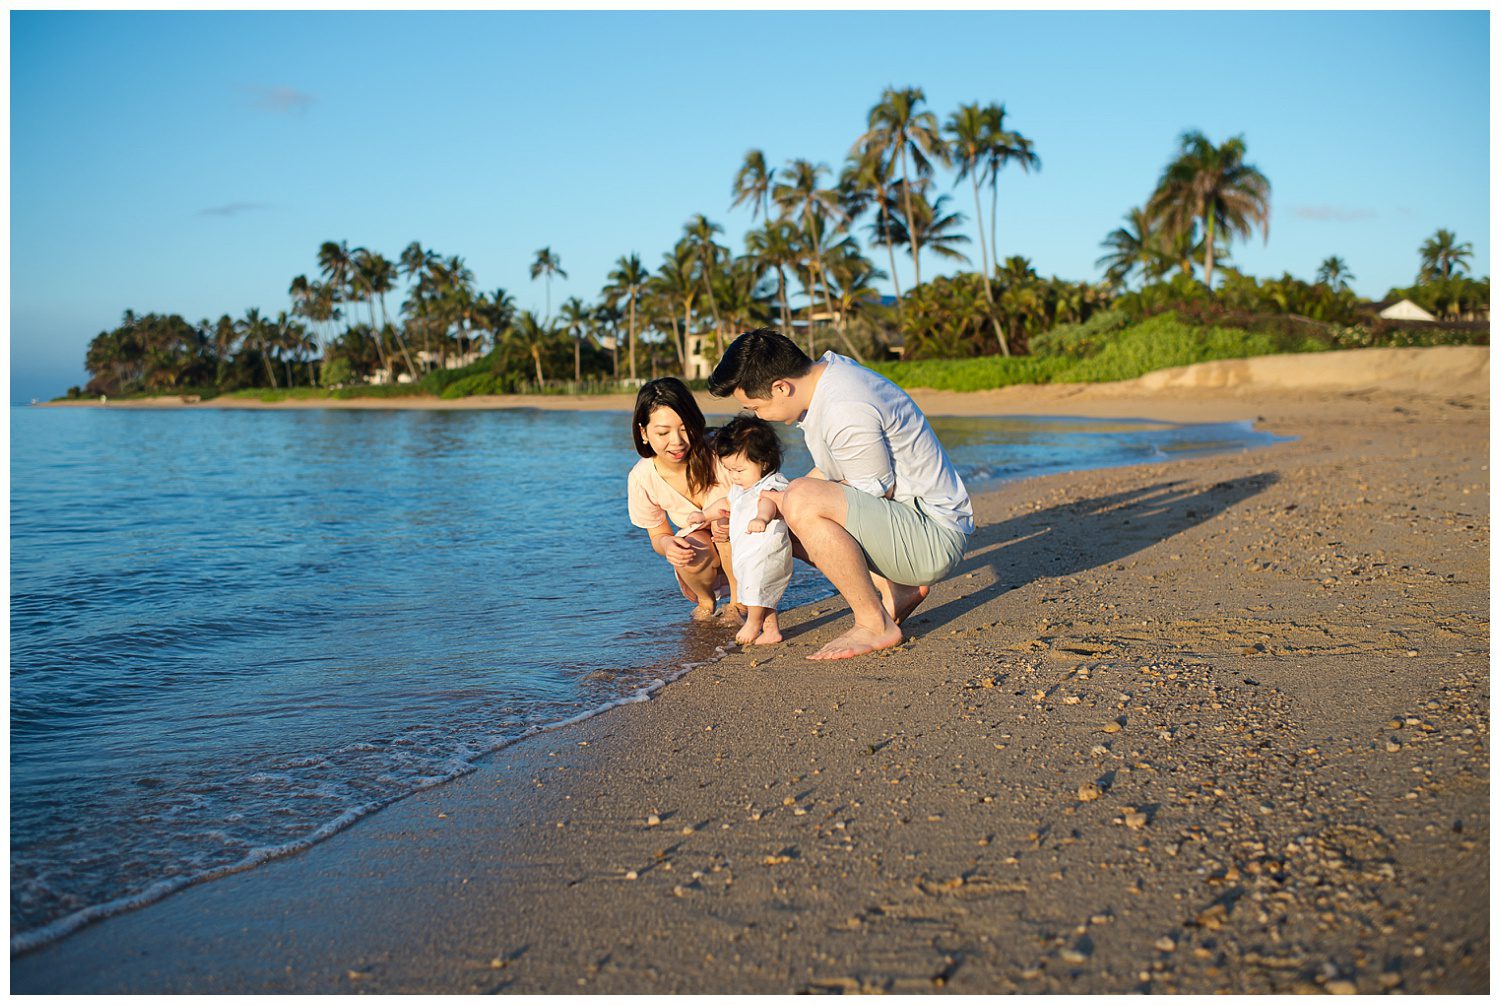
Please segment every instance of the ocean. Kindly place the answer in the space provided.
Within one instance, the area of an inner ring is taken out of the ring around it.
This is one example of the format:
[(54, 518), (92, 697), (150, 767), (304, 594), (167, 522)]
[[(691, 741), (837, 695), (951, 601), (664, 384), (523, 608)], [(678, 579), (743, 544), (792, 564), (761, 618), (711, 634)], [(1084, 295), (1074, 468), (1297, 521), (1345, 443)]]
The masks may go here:
[[(635, 460), (628, 413), (545, 411), (278, 411), (16, 408), (11, 409), (11, 845), (13, 953), (61, 936), (87, 922), (313, 844), (396, 799), (469, 771), (477, 758), (533, 733), (648, 695), (733, 638), (731, 629), (693, 624), (667, 569), (625, 515), (625, 476)], [(932, 423), (972, 491), (1032, 475), (1258, 447), (1276, 439), (1243, 423), (1185, 426), (1129, 420), (936, 418)], [(799, 563), (784, 608), (832, 593), (816, 571)], [(785, 429), (789, 475), (810, 466), (799, 433)]]

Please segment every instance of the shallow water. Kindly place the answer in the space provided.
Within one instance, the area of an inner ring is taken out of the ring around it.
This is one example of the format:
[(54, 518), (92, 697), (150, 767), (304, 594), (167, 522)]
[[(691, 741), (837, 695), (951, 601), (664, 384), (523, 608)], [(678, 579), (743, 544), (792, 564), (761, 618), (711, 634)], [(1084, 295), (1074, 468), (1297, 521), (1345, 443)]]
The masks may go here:
[[(12, 409), (11, 646), (12, 947), (23, 948), (197, 878), (242, 868), (321, 838), (386, 802), (466, 771), (477, 757), (535, 729), (639, 697), (681, 669), (685, 651), (731, 637), (690, 623), (669, 573), (625, 516), (624, 479), (633, 462), (626, 413), (506, 411), (152, 411), (18, 408)], [(1079, 420), (938, 419), (934, 425), (972, 489), (1027, 475), (1250, 447), (1274, 441), (1244, 424), (1197, 426)], [(826, 580), (799, 563), (785, 607), (828, 595)], [(808, 468), (798, 432), (787, 430), (789, 474)]]

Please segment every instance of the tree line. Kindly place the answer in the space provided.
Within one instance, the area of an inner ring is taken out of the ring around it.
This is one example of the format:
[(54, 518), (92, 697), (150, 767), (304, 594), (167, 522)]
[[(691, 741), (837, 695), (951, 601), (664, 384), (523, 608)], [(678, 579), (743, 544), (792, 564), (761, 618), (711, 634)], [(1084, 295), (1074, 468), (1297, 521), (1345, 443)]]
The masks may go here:
[[(126, 314), (120, 327), (99, 335), (88, 348), (89, 393), (410, 382), (434, 388), (452, 383), (439, 375), (464, 368), (473, 389), (503, 391), (570, 378), (619, 380), (686, 370), (696, 342), (711, 356), (740, 330), (772, 323), (806, 341), (811, 352), (830, 345), (861, 360), (886, 357), (897, 346), (906, 358), (1025, 354), (1031, 338), (1060, 324), (1077, 324), (1125, 296), (1134, 310), (1152, 311), (1209, 295), (1240, 305), (1347, 323), (1356, 303), (1344, 260), (1330, 256), (1310, 284), (1289, 276), (1261, 282), (1233, 270), (1231, 244), (1269, 231), (1271, 182), (1247, 158), (1243, 136), (1215, 144), (1197, 130), (1184, 133), (1150, 195), (1101, 241), (1100, 283), (1040, 276), (1021, 254), (1001, 255), (999, 196), (1002, 174), (1042, 170), (1034, 142), (1010, 126), (1004, 104), (963, 103), (940, 122), (920, 88), (891, 88), (873, 105), (839, 169), (798, 157), (773, 168), (762, 149), (748, 150), (729, 188), (729, 209), (749, 212), (753, 224), (737, 253), (719, 240), (725, 228), (699, 212), (652, 271), (636, 251), (616, 259), (601, 290), (590, 301), (568, 296), (553, 314), (551, 283), (567, 276), (558, 252), (541, 247), (529, 267), (530, 279), (544, 283), (544, 311), (520, 310), (506, 289), (481, 290), (463, 259), (411, 243), (394, 260), (375, 250), (328, 240), (316, 252), (316, 270), (291, 280), (289, 310), (189, 324), (177, 316)], [(1425, 246), (1412, 300), (1435, 302), (1442, 317), (1488, 308), (1488, 285), (1463, 274), (1473, 248), (1442, 229)], [(974, 265), (965, 248), (977, 244), (979, 268), (933, 278), (933, 260)], [(972, 235), (955, 201), (960, 192), (974, 209)], [(882, 298), (874, 284), (889, 278), (896, 297)]]

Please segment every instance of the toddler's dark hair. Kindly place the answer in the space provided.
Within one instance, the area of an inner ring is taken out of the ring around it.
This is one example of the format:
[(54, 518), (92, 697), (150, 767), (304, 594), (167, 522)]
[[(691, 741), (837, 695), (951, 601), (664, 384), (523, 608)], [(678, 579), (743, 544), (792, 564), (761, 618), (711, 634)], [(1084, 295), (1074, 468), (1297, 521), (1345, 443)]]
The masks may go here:
[(738, 415), (714, 433), (713, 448), (716, 455), (721, 458), (743, 453), (751, 461), (761, 465), (764, 475), (780, 471), (782, 460), (782, 447), (776, 431), (767, 421), (751, 415)]

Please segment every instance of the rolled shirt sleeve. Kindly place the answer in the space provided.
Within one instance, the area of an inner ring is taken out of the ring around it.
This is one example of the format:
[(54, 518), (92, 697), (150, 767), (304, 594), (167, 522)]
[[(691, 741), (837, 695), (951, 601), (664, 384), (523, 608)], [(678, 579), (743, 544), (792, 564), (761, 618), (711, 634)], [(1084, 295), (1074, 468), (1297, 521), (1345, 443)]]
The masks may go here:
[(650, 529), (659, 525), (667, 517), (666, 510), (651, 498), (649, 488), (650, 474), (643, 464), (638, 463), (630, 472), (628, 480), (628, 510), (631, 524), (644, 529)]

